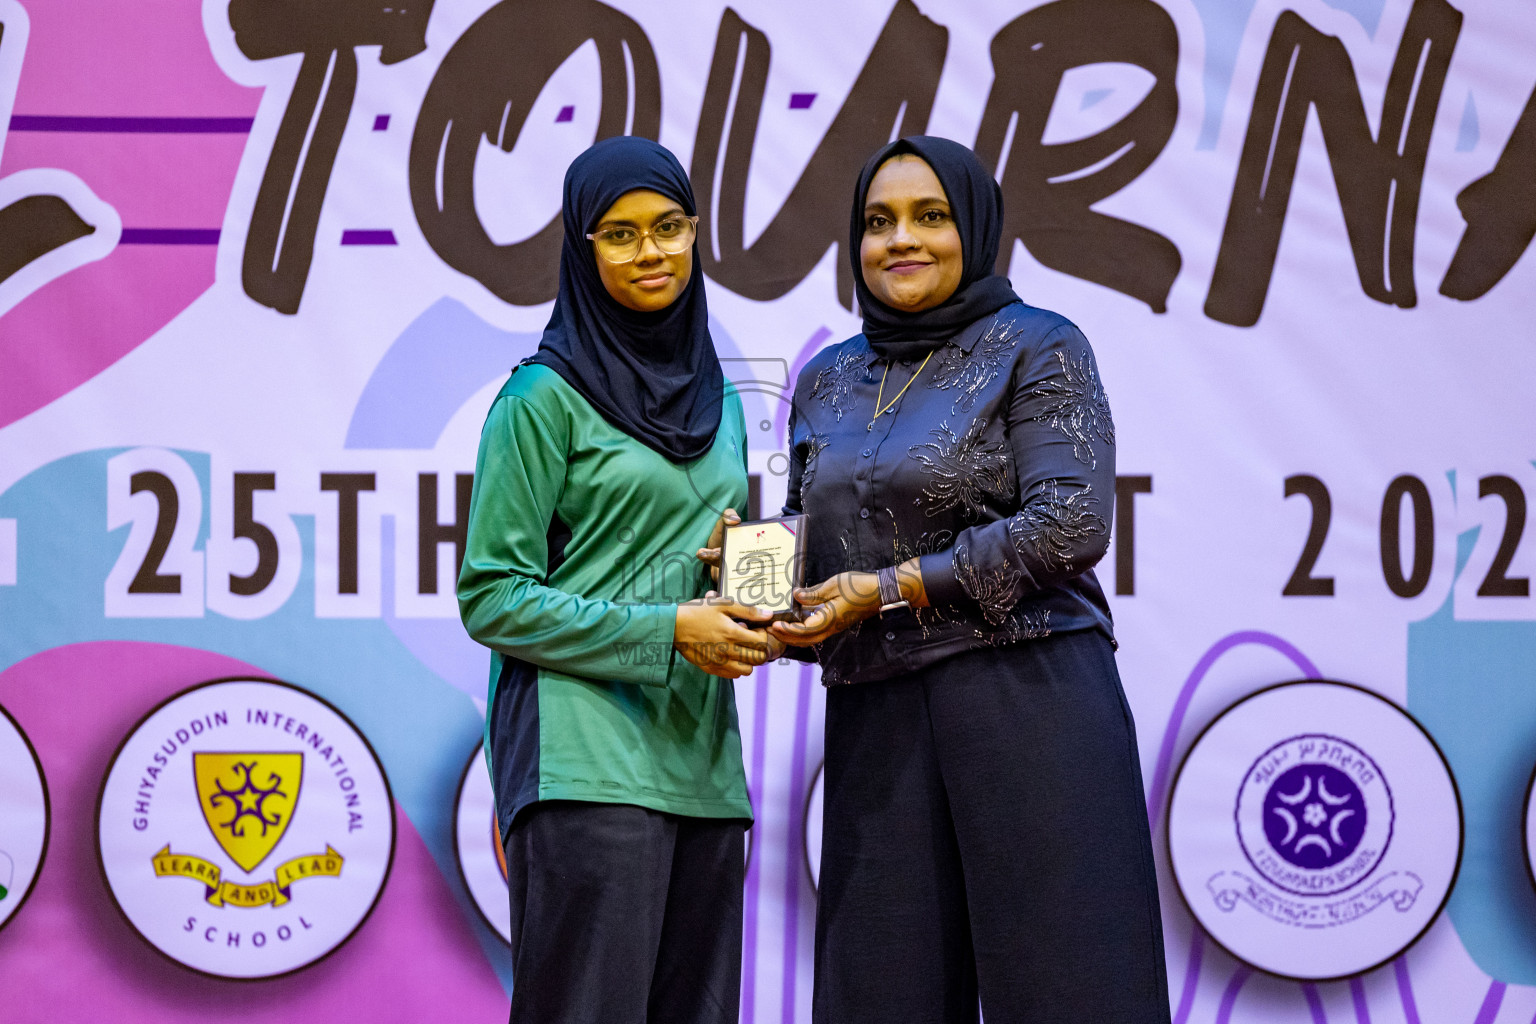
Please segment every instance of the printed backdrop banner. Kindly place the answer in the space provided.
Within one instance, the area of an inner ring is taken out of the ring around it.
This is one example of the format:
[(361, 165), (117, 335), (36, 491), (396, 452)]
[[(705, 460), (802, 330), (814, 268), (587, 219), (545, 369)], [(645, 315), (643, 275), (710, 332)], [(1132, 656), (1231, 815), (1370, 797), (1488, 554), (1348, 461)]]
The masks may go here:
[[(628, 132), (660, 139), (691, 172), (701, 209), (698, 253), (723, 362), (746, 396), (756, 508), (775, 511), (783, 494), (788, 387), (812, 353), (857, 331), (843, 230), (855, 169), (888, 138), (926, 131), (973, 145), (1007, 196), (1003, 268), (1027, 301), (1064, 312), (1092, 339), (1118, 427), (1118, 513), (1101, 577), (1111, 595), (1158, 853), (1175, 1021), (1522, 1021), (1536, 1015), (1536, 896), (1524, 840), (1536, 746), (1536, 561), (1531, 242), (1536, 222), (1536, 7), (1506, 0), (887, 0), (645, 4), (623, 0), (156, 0), (0, 0), (0, 700), (42, 765), (48, 813), (0, 798), (0, 1017), (31, 1021), (286, 1021), (296, 1010), (335, 1021), (501, 1019), (512, 979), (493, 910), (499, 869), (464, 770), (481, 732), (487, 654), (463, 636), (452, 595), (479, 426), (509, 368), (534, 350), (555, 292), (560, 184), (567, 162), (596, 138)], [(736, 684), (756, 822), (747, 877), (743, 1021), (809, 1021), (822, 701), (816, 670), (784, 663)], [(298, 802), (292, 830), (273, 824), (302, 788), (330, 809)], [(1299, 678), (1350, 684), (1271, 691)]]

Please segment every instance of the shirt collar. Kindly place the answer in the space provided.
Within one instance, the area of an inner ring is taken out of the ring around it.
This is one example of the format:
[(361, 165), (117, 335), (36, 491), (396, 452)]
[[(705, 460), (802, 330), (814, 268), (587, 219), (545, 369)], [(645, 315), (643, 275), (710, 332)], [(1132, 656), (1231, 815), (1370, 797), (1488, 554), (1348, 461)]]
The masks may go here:
[[(979, 318), (968, 325), (933, 351), (938, 351), (947, 346), (955, 346), (964, 352), (969, 353), (986, 329), (995, 322), (1001, 311)], [(867, 367), (872, 367), (881, 360), (861, 333), (860, 338), (866, 349), (863, 363)]]

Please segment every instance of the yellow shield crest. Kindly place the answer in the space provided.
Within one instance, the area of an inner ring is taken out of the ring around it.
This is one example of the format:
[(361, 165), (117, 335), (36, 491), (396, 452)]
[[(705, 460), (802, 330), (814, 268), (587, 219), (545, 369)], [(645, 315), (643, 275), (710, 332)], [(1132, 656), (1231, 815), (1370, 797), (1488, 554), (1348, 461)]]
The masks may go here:
[(245, 872), (251, 872), (270, 854), (285, 833), (296, 806), (302, 781), (303, 759), (302, 752), (195, 752), (193, 759), (198, 799), (205, 820), (223, 851)]

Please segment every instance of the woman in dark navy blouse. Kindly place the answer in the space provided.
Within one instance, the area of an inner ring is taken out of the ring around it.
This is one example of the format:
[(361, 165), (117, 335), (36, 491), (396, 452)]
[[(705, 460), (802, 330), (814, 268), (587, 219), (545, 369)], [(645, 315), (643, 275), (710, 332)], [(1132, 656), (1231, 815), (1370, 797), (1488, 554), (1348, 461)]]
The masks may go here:
[(918, 136), (887, 145), (867, 163), (855, 190), (850, 249), (865, 332), (817, 355), (798, 379), (791, 421), (792, 458), (786, 511), (809, 513), (806, 578), (824, 581), (800, 593), (806, 620), (771, 626), (780, 640), (814, 650), (827, 685), (825, 808), (816, 949), (815, 1022), (976, 1021), (978, 1001), (988, 1024), (1029, 1021), (1166, 1022), (1169, 1014), (1157, 891), (1133, 722), (1116, 672), (1111, 614), (1092, 568), (1108, 545), (1114, 494), (1114, 426), (1091, 348), (1078, 328), (1059, 314), (1025, 305), (995, 272), (1002, 221), (1001, 192), (971, 151), (949, 140)]

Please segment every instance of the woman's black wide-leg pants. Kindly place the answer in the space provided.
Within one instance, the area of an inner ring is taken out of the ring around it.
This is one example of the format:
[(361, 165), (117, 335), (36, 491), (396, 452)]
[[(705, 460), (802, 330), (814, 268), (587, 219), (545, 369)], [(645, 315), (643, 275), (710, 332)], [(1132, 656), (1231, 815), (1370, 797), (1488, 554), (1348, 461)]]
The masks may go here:
[(1107, 637), (1089, 630), (961, 654), (895, 680), (835, 686), (827, 692), (825, 810), (816, 941), (815, 1024), (948, 1024), (977, 1021), (978, 998), (986, 1024), (1167, 1024), (1169, 1009), (1157, 888), (1134, 729)]

